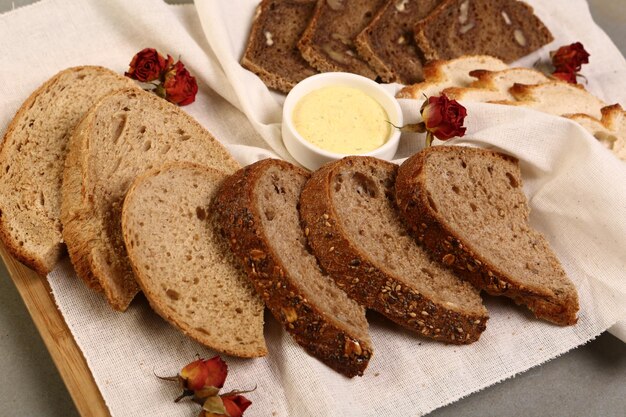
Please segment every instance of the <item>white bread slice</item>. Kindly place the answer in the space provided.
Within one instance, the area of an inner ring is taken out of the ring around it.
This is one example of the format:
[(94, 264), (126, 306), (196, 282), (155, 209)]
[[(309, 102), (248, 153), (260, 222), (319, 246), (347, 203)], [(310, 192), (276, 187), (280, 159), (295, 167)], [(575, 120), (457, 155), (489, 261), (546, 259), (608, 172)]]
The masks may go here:
[(8, 127), (0, 151), (0, 193), (3, 197), (0, 201), (0, 237), (11, 254), (21, 262), (42, 275), (49, 273), (64, 254), (60, 217), (61, 195), (60, 191), (63, 168), (69, 136), (88, 108), (103, 96), (117, 89), (135, 86), (133, 81), (102, 67), (85, 66), (65, 69), (54, 76), (33, 92), (23, 104)]
[(601, 109), (607, 104), (591, 94), (580, 85), (557, 81), (551, 81), (545, 83), (534, 85), (528, 85), (516, 84), (511, 87), (509, 91), (516, 101), (507, 101), (499, 104), (505, 104), (528, 107), (544, 112), (560, 116), (579, 113), (588, 115), (597, 119), (602, 117)]
[(490, 56), (480, 55), (475, 56), (465, 56), (458, 58), (445, 61), (432, 61), (425, 65), (424, 70), (424, 82), (411, 85), (405, 87), (397, 93), (396, 98), (409, 98), (422, 99), (426, 97), (439, 95), (445, 88), (454, 87), (467, 87), (476, 79), (469, 73), (476, 70), (481, 70), (500, 71), (510, 67), (501, 60)]
[(121, 214), (123, 199), (130, 185), (137, 175), (167, 161), (187, 161), (200, 163), (232, 174), (239, 166), (213, 136), (182, 110), (176, 106), (152, 94), (140, 90), (126, 89), (108, 95), (89, 111), (74, 131), (70, 141), (63, 179), (61, 217), (64, 238), (72, 262), (78, 275), (92, 287), (103, 289), (108, 301), (114, 309), (124, 311), (139, 289), (127, 258), (121, 231)]
[(468, 87), (451, 87), (442, 91), (448, 98), (465, 101), (480, 102), (484, 102), (510, 100), (515, 100), (508, 90), (515, 84), (533, 85), (551, 81), (548, 77), (539, 71), (533, 69), (518, 67), (520, 68), (510, 68), (499, 71), (477, 70), (470, 72), (470, 76), (476, 77), (476, 81), (472, 82)]
[(139, 176), (133, 183), (125, 198), (122, 213), (122, 227), (124, 240), (133, 270), (142, 290), (153, 309), (185, 334), (211, 348), (227, 354), (243, 357), (260, 357), (267, 353), (263, 335), (263, 319), (264, 305), (230, 251), (227, 241), (216, 231), (214, 214), (210, 210), (211, 202), (219, 186), (228, 175), (220, 171), (195, 164), (180, 162), (166, 164)]

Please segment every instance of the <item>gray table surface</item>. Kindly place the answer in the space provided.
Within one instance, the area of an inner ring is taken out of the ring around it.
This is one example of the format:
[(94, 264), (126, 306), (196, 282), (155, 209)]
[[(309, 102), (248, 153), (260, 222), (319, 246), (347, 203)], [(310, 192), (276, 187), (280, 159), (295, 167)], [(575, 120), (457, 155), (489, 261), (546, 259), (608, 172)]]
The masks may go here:
[[(581, 416), (598, 417), (626, 417), (626, 344), (605, 332), (595, 340), (545, 364), (431, 413), (431, 417), (466, 416), (540, 416), (569, 417)], [(0, 261), (0, 373), (5, 381), (0, 383), (0, 417), (34, 416), (45, 417), (73, 417), (78, 415), (70, 397), (30, 317), (3, 264)], [(588, 0), (595, 20), (608, 34), (626, 56), (626, 0)], [(0, 13), (33, 2), (32, 0), (0, 0)], [(169, 3), (185, 3), (189, 1), (170, 0)]]

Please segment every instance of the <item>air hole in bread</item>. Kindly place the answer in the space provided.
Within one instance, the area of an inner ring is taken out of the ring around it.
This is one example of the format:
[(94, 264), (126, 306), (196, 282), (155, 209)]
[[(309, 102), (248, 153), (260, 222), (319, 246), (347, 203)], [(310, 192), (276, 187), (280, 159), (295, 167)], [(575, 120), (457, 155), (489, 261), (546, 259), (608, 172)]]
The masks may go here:
[(515, 177), (514, 176), (514, 175), (508, 172), (507, 171), (506, 175), (509, 180), (511, 187), (515, 188), (519, 187), (519, 183)]
[(166, 294), (170, 299), (175, 300), (175, 301), (180, 299), (180, 294), (176, 291), (172, 289), (168, 289), (167, 291), (166, 289)]
[(115, 118), (115, 120), (111, 122), (111, 135), (112, 141), (115, 145), (121, 136), (127, 124), (127, 115), (120, 115)]
[(191, 135), (182, 135), (180, 138), (181, 141), (186, 141), (190, 139), (191, 139)]
[(355, 183), (355, 190), (359, 195), (373, 198), (377, 198), (379, 193), (378, 188), (375, 182), (369, 177), (360, 172), (356, 172), (352, 174), (352, 178)]
[(202, 207), (196, 207), (196, 215), (199, 220), (205, 220), (207, 216), (207, 214), (206, 210)]
[(141, 126), (139, 130), (139, 133), (142, 134), (146, 132), (146, 126)]
[(472, 202), (470, 202), (470, 206), (473, 212), (476, 212), (477, 210), (477, 206)]
[(467, 168), (467, 165), (465, 161), (461, 160), (461, 164), (462, 168)]
[(453, 187), (452, 185), (452, 191), (458, 195), (460, 194), (460, 190), (458, 186), (454, 185)]
[(490, 175), (493, 175), (493, 168), (492, 166), (488, 166), (487, 169)]
[(270, 209), (266, 209), (264, 213), (267, 220), (271, 221), (275, 218), (275, 214), (274, 210)]
[(151, 149), (152, 144), (150, 140), (149, 140), (145, 142), (144, 141), (143, 150), (143, 151), (147, 151)]

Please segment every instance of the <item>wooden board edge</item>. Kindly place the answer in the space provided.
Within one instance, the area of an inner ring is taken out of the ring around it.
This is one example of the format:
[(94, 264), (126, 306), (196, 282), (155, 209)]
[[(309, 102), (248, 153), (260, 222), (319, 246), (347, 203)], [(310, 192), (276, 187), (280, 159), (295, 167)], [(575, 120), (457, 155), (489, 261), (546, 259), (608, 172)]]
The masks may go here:
[(80, 415), (84, 417), (111, 417), (107, 407), (81, 351), (71, 333), (53, 298), (49, 285), (45, 277), (42, 277), (13, 258), (7, 251), (4, 245), (0, 243), (0, 256), (3, 260), (12, 279), (61, 376)]

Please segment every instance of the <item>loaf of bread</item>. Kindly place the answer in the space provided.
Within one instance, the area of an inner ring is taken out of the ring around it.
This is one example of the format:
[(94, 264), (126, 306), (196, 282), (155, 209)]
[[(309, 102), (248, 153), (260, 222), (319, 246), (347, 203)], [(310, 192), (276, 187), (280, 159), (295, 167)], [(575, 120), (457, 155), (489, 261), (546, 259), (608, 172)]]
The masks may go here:
[(423, 80), (423, 55), (416, 45), (413, 34), (414, 25), (429, 14), (441, 0), (388, 0), (384, 6), (380, 9), (371, 22), (356, 38), (356, 45), (359, 53), (377, 73), (384, 82), (396, 82), (404, 84), (412, 84)]
[(248, 166), (226, 180), (220, 188), (215, 203), (215, 209), (219, 217), (219, 222), (235, 254), (241, 261), (256, 289), (274, 316), (305, 350), (335, 370), (347, 376), (362, 375), (372, 354), (372, 348), (364, 309), (352, 300), (327, 276), (322, 273), (314, 256), (309, 253), (304, 232), (300, 225), (298, 214), (298, 198), (309, 173), (284, 161), (268, 159)]
[(91, 287), (103, 290), (111, 306), (117, 310), (125, 310), (139, 289), (127, 257), (121, 230), (121, 213), (124, 196), (136, 176), (167, 161), (190, 161), (217, 168), (227, 173), (233, 173), (239, 166), (217, 140), (191, 117), (178, 107), (150, 93), (137, 89), (125, 89), (110, 94), (89, 110), (72, 134), (63, 177), (61, 215), (63, 234), (72, 263), (78, 275)]
[(506, 62), (512, 62), (540, 48), (553, 40), (551, 33), (534, 13), (532, 7), (522, 1), (514, 0), (446, 0), (414, 27), (416, 43), (423, 52), (426, 59), (452, 59), (464, 55), (490, 55), (501, 59)]
[(49, 273), (64, 254), (65, 246), (62, 239), (60, 218), (61, 196), (60, 189), (69, 136), (88, 108), (103, 96), (116, 89), (134, 87), (134, 82), (105, 68), (92, 66), (67, 68), (57, 74), (32, 93), (18, 111), (8, 128), (0, 149), (0, 193), (3, 197), (0, 201), (0, 238), (13, 256), (21, 262), (42, 275)]
[(214, 214), (209, 207), (217, 189), (227, 175), (217, 170), (194, 164), (180, 162), (166, 164), (141, 175), (134, 181), (125, 198), (122, 213), (122, 231), (130, 262), (140, 287), (154, 310), (187, 335), (208, 347), (224, 353), (241, 357), (263, 357), (267, 352), (263, 335), (263, 320), (264, 306), (231, 252), (227, 242), (217, 231)]
[(257, 9), (246, 48), (241, 61), (242, 66), (256, 74), (269, 87), (287, 93), (301, 80), (318, 72), (305, 61), (297, 47), (297, 43), (311, 18), (316, 4), (316, 0), (263, 0)]
[(440, 262), (453, 268), (461, 276), (478, 287), (493, 295), (504, 295), (529, 308), (537, 317), (562, 325), (576, 324), (579, 306), (576, 288), (567, 276), (545, 237), (532, 228), (528, 222), (529, 210), (526, 197), (522, 189), (522, 180), (518, 162), (515, 158), (487, 150), (453, 146), (437, 146), (425, 149), (406, 160), (399, 169), (395, 186), (397, 203), (401, 214), (416, 239)]
[(312, 18), (298, 43), (302, 56), (314, 67), (322, 72), (330, 72), (335, 71), (355, 73), (372, 79), (376, 79), (376, 73), (357, 53), (355, 42), (356, 35), (362, 31), (372, 19), (374, 15), (386, 0), (322, 0), (318, 2)]
[(351, 297), (363, 305), (379, 312), (408, 329), (435, 340), (458, 344), (475, 342), (485, 328), (488, 315), (477, 290), (432, 259), (409, 235), (400, 218), (394, 203), (393, 186), (398, 166), (391, 163), (373, 158), (352, 156), (327, 164), (313, 174), (305, 186), (300, 199), (300, 211), (303, 225), (311, 247), (322, 267)]

